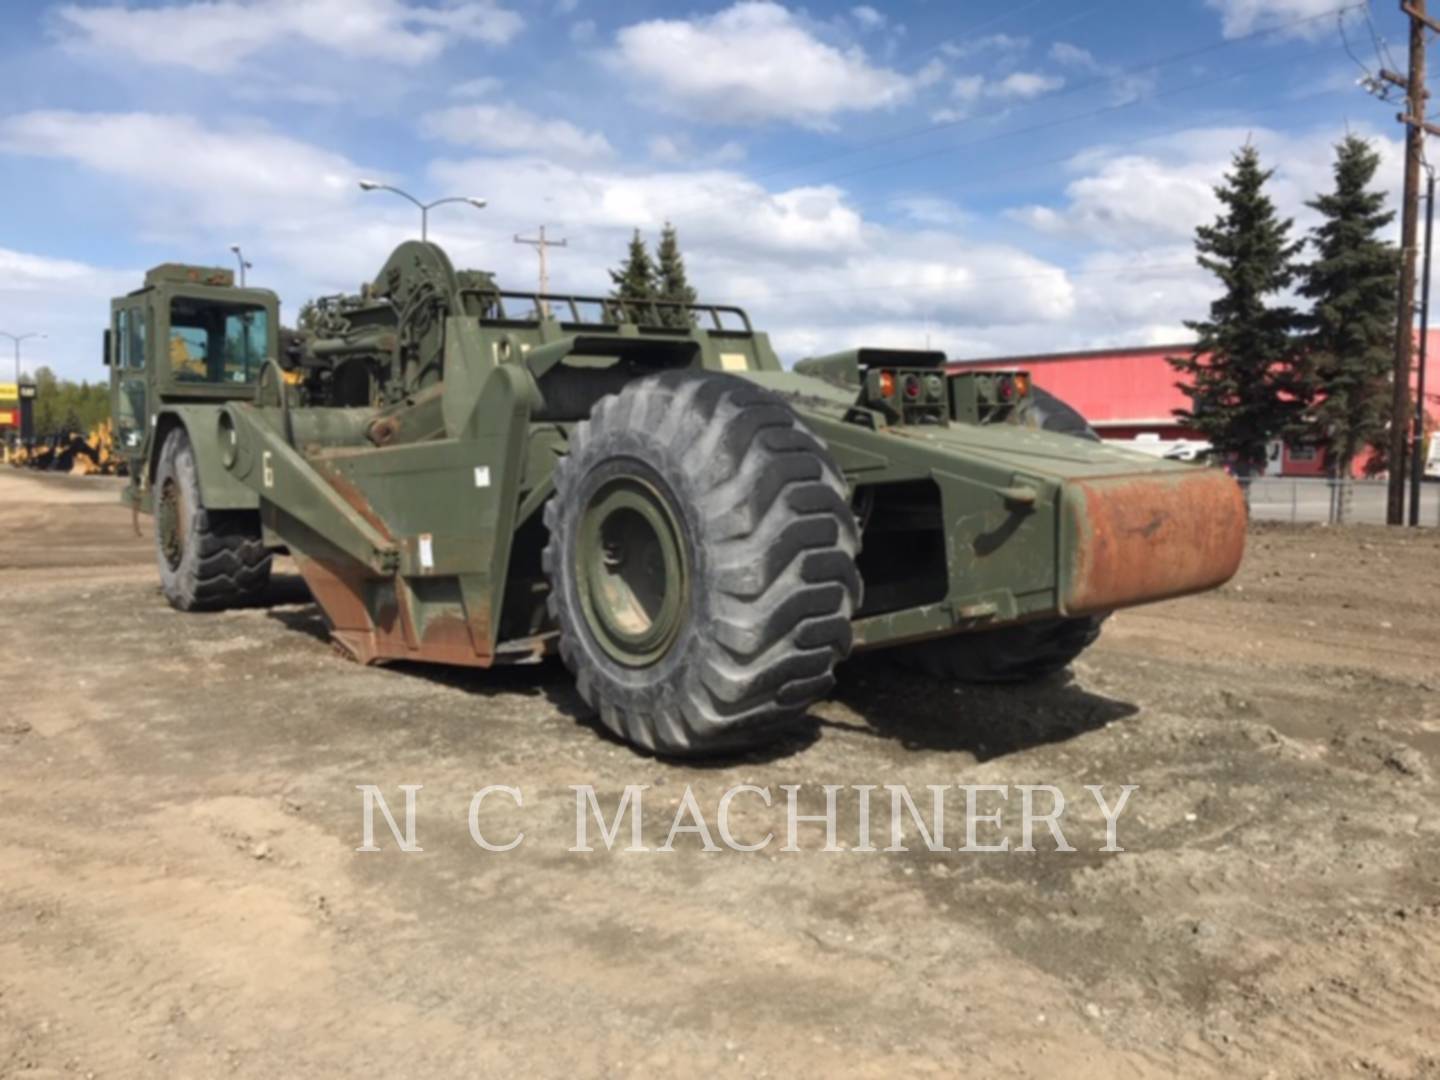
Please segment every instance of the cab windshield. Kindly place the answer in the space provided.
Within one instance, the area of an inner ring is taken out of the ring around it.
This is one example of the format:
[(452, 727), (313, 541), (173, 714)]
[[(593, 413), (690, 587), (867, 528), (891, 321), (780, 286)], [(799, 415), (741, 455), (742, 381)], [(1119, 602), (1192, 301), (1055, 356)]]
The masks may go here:
[(218, 302), (191, 298), (177, 298), (172, 302), (170, 314), (169, 351), (170, 368), (175, 378), (185, 382), (233, 385), (253, 383), (266, 356), (269, 331), (267, 310), (261, 306)]

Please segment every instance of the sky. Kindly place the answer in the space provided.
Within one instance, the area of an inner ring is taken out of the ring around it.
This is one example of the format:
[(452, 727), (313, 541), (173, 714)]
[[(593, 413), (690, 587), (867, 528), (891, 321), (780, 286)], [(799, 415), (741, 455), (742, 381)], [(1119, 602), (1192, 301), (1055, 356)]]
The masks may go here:
[[(939, 348), (958, 358), (1185, 341), (1184, 319), (1203, 317), (1216, 285), (1194, 262), (1193, 230), (1218, 212), (1212, 189), (1247, 139), (1275, 172), (1270, 192), (1301, 236), (1316, 220), (1304, 203), (1330, 186), (1334, 145), (1347, 131), (1367, 138), (1382, 156), (1379, 182), (1397, 202), (1403, 165), (1397, 109), (1356, 85), (1368, 72), (1405, 63), (1405, 28), (1396, 4), (1316, 0), (925, 0), (888, 4), (594, 0), (205, 0), (156, 4), (8, 0), (0, 8), (0, 332), (47, 334), (23, 344), (26, 371), (44, 363), (69, 379), (103, 379), (99, 347), (110, 298), (139, 286), (145, 269), (166, 260), (233, 267), (237, 242), (253, 265), (248, 282), (277, 290), (287, 319), (311, 296), (355, 291), (419, 225), (417, 210), (390, 192), (363, 192), (356, 181), (372, 177), (421, 197), (478, 196), (486, 209), (450, 203), (431, 212), (430, 233), (459, 267), (493, 270), (504, 287), (535, 288), (537, 252), (513, 239), (541, 226), (567, 245), (550, 251), (551, 290), (601, 294), (636, 228), (652, 243), (673, 222), (700, 299), (744, 306), (786, 361), (857, 345)], [(0, 381), (12, 376), (10, 342), (0, 337)]]

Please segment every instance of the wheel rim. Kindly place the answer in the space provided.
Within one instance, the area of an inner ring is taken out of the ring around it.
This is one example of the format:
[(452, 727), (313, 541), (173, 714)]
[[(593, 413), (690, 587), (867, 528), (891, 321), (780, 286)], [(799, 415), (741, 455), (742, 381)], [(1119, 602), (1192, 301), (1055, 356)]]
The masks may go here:
[(580, 521), (576, 564), (581, 605), (590, 633), (609, 656), (628, 666), (641, 667), (655, 663), (670, 650), (683, 624), (689, 597), (689, 568), (679, 525), (667, 499), (653, 486), (640, 478), (626, 475), (603, 484), (589, 499)]
[(157, 521), (161, 550), (170, 569), (177, 569), (183, 558), (188, 515), (186, 509), (184, 496), (180, 486), (173, 478), (167, 478), (162, 485), (157, 512)]

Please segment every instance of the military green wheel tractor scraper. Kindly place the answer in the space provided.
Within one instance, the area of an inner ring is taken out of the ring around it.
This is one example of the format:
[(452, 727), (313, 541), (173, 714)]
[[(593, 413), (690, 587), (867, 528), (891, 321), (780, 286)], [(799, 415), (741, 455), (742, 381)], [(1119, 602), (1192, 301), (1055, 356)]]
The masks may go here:
[(1063, 667), (1095, 638), (1101, 620), (1113, 609), (1212, 588), (1234, 574), (1243, 550), (1244, 508), (1237, 487), (1224, 473), (1140, 456), (1099, 443), (1074, 413), (1030, 384), (1026, 372), (951, 372), (938, 352), (863, 348), (784, 367), (742, 310), (710, 305), (629, 305), (608, 299), (501, 291), (486, 273), (456, 270), (435, 244), (405, 242), (359, 295), (320, 300), (305, 331), (278, 334), (273, 294), (233, 289), (212, 271), (160, 267), (146, 287), (117, 302), (109, 356), (117, 398), (152, 395), (130, 441), (134, 505), (157, 514), (157, 557), (169, 602), (185, 610), (245, 601), (264, 581), (274, 549), (292, 554), (340, 645), (361, 663), (413, 660), (486, 667), (560, 654), (606, 727), (639, 747), (674, 755), (762, 743), (832, 688), (837, 664), (856, 650), (880, 648), (939, 676), (992, 681), (1034, 678)]

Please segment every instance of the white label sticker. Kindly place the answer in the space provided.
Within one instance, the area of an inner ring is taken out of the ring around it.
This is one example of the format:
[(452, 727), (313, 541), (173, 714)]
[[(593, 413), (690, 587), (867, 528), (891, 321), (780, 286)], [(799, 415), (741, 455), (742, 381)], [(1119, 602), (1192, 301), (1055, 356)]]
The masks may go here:
[(722, 369), (726, 371), (744, 371), (748, 369), (748, 357), (742, 353), (721, 353), (719, 357)]
[(480, 488), (485, 488), (490, 486), (490, 471), (488, 466), (477, 466), (474, 470), (475, 487)]
[(433, 570), (434, 565), (433, 539), (432, 534), (421, 534), (418, 538), (418, 551), (421, 568), (426, 571)]
[(272, 452), (265, 450), (262, 454), (262, 470), (264, 487), (269, 488), (273, 488), (274, 484), (274, 473), (272, 463)]

